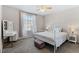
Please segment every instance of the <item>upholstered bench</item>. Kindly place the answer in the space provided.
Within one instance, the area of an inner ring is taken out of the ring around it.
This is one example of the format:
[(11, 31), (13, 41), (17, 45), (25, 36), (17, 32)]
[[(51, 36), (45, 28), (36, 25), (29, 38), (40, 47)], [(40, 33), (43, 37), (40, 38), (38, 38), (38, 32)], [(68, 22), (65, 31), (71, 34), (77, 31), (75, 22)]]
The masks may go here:
[(35, 47), (40, 48), (38, 49), (43, 49), (41, 48), (45, 47), (45, 42), (42, 41), (38, 39), (35, 39), (34, 41)]

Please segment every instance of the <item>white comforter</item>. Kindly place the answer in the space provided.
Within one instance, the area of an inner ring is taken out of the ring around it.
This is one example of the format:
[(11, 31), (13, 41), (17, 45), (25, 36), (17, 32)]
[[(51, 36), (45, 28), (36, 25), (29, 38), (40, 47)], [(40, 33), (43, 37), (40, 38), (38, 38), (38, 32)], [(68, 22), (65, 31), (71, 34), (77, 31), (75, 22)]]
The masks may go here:
[(36, 38), (48, 43), (53, 45), (57, 45), (55, 46), (58, 47), (63, 43), (65, 42), (67, 37), (67, 33), (63, 32), (59, 32), (55, 34), (55, 39), (54, 37), (54, 33), (52, 32), (37, 32), (39, 33), (35, 33), (34, 36)]

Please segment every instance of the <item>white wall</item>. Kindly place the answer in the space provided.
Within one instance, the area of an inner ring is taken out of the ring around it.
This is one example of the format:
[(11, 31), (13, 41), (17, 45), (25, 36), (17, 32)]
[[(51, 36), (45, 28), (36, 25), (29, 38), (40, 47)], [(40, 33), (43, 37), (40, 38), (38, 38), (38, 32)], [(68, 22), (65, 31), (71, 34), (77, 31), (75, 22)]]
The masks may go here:
[(2, 43), (1, 32), (1, 25), (2, 13), (2, 6), (0, 4), (0, 54), (2, 51)]
[(45, 23), (46, 26), (50, 24), (58, 23), (64, 25), (62, 26), (72, 24), (74, 25), (75, 24), (79, 25), (79, 7), (75, 8), (69, 9), (59, 13), (54, 14), (52, 13), (51, 15), (47, 15), (45, 18), (46, 22)]
[(3, 6), (2, 9), (3, 10), (2, 13), (3, 20), (9, 20), (13, 22), (14, 24), (14, 30), (18, 32), (18, 37), (19, 35), (19, 11), (17, 9), (5, 6)]
[(36, 15), (36, 17), (37, 29), (38, 32), (43, 31), (44, 31), (44, 27), (45, 23), (44, 24), (45, 20), (44, 22), (44, 16)]
[(67, 10), (65, 10), (62, 12), (54, 14), (52, 13), (51, 15), (47, 15), (45, 18), (45, 22), (46, 20), (45, 25), (46, 26), (54, 24), (59, 24), (66, 29), (68, 29), (66, 28), (70, 25), (79, 26), (79, 7), (74, 7), (76, 8), (71, 8)]

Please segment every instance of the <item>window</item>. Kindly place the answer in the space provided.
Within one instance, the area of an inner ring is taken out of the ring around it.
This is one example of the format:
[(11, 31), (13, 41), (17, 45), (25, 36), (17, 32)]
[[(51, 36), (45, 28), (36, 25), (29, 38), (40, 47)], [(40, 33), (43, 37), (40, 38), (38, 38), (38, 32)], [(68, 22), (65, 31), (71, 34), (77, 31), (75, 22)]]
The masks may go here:
[(33, 23), (32, 20), (33, 22), (32, 16), (24, 16), (23, 22), (24, 20), (24, 26), (25, 30), (28, 30), (26, 31), (32, 30)]
[(27, 34), (29, 31), (34, 33), (35, 32), (37, 31), (36, 24), (36, 16), (31, 14), (23, 13), (21, 13), (21, 24), (22, 28), (21, 26), (22, 30), (21, 28), (22, 36), (25, 36), (29, 34)]

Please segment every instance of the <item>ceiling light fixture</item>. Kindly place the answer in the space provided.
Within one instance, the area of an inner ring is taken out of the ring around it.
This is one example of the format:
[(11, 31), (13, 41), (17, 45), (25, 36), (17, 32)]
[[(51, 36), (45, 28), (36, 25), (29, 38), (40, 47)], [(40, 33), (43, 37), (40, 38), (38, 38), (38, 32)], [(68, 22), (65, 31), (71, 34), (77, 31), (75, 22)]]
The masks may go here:
[(48, 12), (52, 11), (52, 7), (49, 5), (41, 5), (41, 7), (40, 5), (38, 10), (41, 12)]

